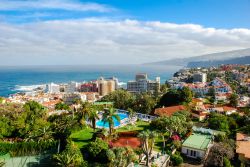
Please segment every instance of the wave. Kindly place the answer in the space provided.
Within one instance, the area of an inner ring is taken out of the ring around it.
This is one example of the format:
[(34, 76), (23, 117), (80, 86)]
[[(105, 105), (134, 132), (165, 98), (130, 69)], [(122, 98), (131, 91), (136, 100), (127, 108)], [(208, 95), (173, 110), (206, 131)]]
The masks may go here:
[(24, 86), (18, 85), (15, 86), (14, 90), (17, 91), (27, 92), (34, 91), (34, 89), (41, 87), (39, 88), (44, 88), (47, 86), (43, 84), (44, 85), (28, 85)]
[(120, 86), (127, 85), (127, 83), (123, 82), (118, 82), (119, 87)]

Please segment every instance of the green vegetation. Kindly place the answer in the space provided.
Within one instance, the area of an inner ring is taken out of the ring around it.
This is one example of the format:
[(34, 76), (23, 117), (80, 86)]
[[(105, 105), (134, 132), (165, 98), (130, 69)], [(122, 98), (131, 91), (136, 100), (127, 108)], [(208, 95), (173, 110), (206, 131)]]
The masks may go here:
[(82, 147), (87, 145), (91, 140), (93, 135), (93, 129), (87, 127), (79, 131), (75, 132), (73, 132), (70, 136), (70, 137), (75, 144), (76, 142), (76, 144), (79, 148), (83, 148)]
[(185, 87), (182, 89), (177, 89), (179, 90), (173, 89), (171, 89), (165, 94), (161, 97), (159, 102), (158, 105), (159, 107), (166, 106), (170, 106), (183, 104), (187, 104), (191, 102), (193, 95), (193, 93), (189, 88)]
[(144, 154), (146, 157), (146, 166), (150, 165), (149, 164), (149, 161), (151, 157), (150, 158), (155, 142), (155, 141), (157, 134), (156, 132), (147, 130), (148, 131), (143, 131), (138, 134), (138, 137), (141, 139), (142, 143), (142, 150)]
[(69, 110), (70, 108), (67, 104), (60, 102), (56, 104), (55, 107), (56, 110)]
[(177, 154), (170, 155), (172, 156), (170, 157), (172, 162), (174, 166), (178, 166), (182, 164), (183, 163), (183, 159), (179, 153), (175, 153)]
[(106, 110), (105, 111), (103, 115), (102, 121), (105, 123), (103, 124), (108, 123), (109, 125), (109, 135), (111, 135), (113, 131), (114, 127), (114, 119), (115, 119), (119, 122), (120, 122), (120, 118), (118, 114), (117, 114), (115, 109), (114, 108), (110, 108)]

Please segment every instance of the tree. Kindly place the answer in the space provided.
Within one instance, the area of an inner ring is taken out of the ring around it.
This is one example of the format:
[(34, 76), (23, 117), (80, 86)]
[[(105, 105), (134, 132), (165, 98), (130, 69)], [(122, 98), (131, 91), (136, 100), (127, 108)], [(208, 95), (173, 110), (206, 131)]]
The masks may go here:
[(102, 120), (104, 123), (108, 123), (109, 125), (109, 135), (111, 135), (113, 130), (114, 124), (114, 119), (115, 119), (120, 122), (120, 116), (119, 116), (114, 108), (110, 108), (104, 111), (106, 112), (103, 113), (103, 117)]
[(95, 132), (96, 128), (96, 120), (99, 118), (98, 113), (98, 112), (95, 106), (92, 105), (90, 108), (90, 112), (89, 113), (88, 118), (91, 122), (92, 123), (92, 127), (94, 130)]
[(114, 167), (127, 167), (131, 162), (135, 162), (137, 158), (135, 157), (137, 157), (133, 150), (129, 147), (117, 147), (113, 149), (112, 148), (112, 152), (106, 152), (110, 155), (108, 155), (110, 161), (109, 166)]
[(127, 110), (129, 113), (129, 118), (131, 121), (133, 117), (136, 116), (136, 113), (133, 109), (129, 108)]
[(184, 87), (181, 89), (177, 89), (179, 90), (174, 89), (170, 89), (167, 93), (162, 96), (158, 104), (158, 107), (166, 106), (170, 106), (182, 104), (187, 104), (191, 102), (192, 101), (193, 93), (188, 87)]
[(170, 89), (167, 93), (162, 96), (160, 100), (158, 105), (160, 106), (158, 107), (167, 106), (178, 105), (180, 102), (178, 91), (174, 89)]
[(229, 97), (229, 99), (230, 105), (234, 107), (237, 107), (238, 105), (238, 95), (234, 93)]
[(209, 118), (208, 120), (208, 124), (209, 128), (222, 131), (229, 133), (229, 123), (226, 116), (222, 115), (223, 114), (211, 113)]
[(166, 143), (165, 138), (165, 134), (167, 130), (167, 123), (166, 118), (162, 117), (161, 117), (159, 118), (158, 118), (154, 120), (150, 123), (150, 127), (151, 127), (158, 132), (161, 137), (162, 137), (163, 145), (163, 152), (165, 149)]
[(224, 158), (231, 159), (234, 157), (234, 145), (233, 147), (230, 141), (227, 142), (229, 143), (221, 143), (223, 142), (218, 143), (214, 143), (214, 144), (211, 148), (205, 163), (205, 166), (215, 166), (222, 167), (224, 162)]
[(116, 108), (123, 109), (127, 110), (125, 109), (131, 108), (131, 104), (133, 104), (135, 99), (134, 95), (132, 95), (132, 94), (125, 90), (120, 89), (115, 91), (114, 91), (111, 93), (103, 97), (100, 101), (110, 101), (114, 102), (114, 107)]
[(70, 108), (67, 104), (60, 102), (56, 104), (55, 107), (56, 110), (70, 110)]
[(83, 159), (82, 155), (78, 147), (72, 142), (71, 142), (67, 144), (66, 148), (63, 152), (59, 154), (55, 154), (53, 157), (53, 158), (55, 161), (57, 166), (64, 167), (85, 167), (87, 166), (87, 162)]
[(183, 87), (182, 89), (178, 90), (179, 92), (179, 97), (181, 102), (183, 103), (187, 103), (187, 104), (191, 102), (193, 97), (193, 93), (191, 89), (187, 87)]
[(100, 138), (96, 138), (96, 140), (92, 142), (89, 143), (87, 149), (88, 152), (92, 159), (93, 157), (93, 159), (97, 158), (100, 153), (104, 150), (104, 151), (108, 150), (108, 143), (107, 143), (101, 139)]
[(152, 150), (154, 146), (156, 136), (157, 136), (156, 132), (152, 131), (150, 131), (146, 130), (148, 131), (143, 131), (138, 134), (138, 136), (141, 140), (142, 144), (142, 148), (144, 155), (145, 153), (146, 159), (146, 166), (149, 166), (149, 161), (151, 156)]
[(155, 106), (156, 104), (155, 100), (153, 99), (149, 94), (144, 93), (136, 95), (136, 97), (135, 101), (133, 105), (133, 110), (138, 112), (143, 113), (149, 114)]

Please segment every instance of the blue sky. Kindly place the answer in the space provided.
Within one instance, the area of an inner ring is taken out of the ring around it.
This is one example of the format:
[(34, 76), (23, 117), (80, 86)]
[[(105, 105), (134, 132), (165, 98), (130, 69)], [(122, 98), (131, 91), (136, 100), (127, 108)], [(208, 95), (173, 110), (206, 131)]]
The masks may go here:
[(0, 65), (15, 65), (20, 64), (24, 65), (57, 64), (79, 64), (79, 59), (81, 64), (115, 64), (140, 63), (163, 60), (178, 57), (183, 57), (196, 56), (204, 54), (238, 49), (242, 49), (250, 47), (250, 0), (98, 0), (92, 1), (70, 0), (1, 0), (0, 5), (0, 56), (4, 61), (0, 62)]
[[(0, 16), (5, 17), (4, 21), (15, 23), (19, 23), (42, 20), (65, 19), (76, 19), (88, 17), (117, 17), (118, 19), (125, 18), (147, 21), (154, 21), (171, 22), (181, 24), (187, 23), (198, 24), (205, 26), (219, 28), (238, 28), (236, 27), (246, 28), (250, 28), (250, 0), (154, 0), (109, 0), (81, 1), (72, 0), (67, 2), (86, 3), (91, 3), (100, 4), (106, 7), (115, 10), (107, 11), (99, 11), (93, 10), (87, 11), (81, 11), (69, 10), (50, 8), (52, 9), (44, 8), (35, 8), (23, 9), (19, 8), (7, 10), (0, 10)], [(32, 17), (33, 13), (35, 17)]]

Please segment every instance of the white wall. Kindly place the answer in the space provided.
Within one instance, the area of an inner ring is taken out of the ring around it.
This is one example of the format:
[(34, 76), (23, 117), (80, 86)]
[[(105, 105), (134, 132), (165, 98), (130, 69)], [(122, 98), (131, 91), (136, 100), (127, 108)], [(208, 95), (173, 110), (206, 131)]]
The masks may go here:
[[(182, 148), (182, 153), (184, 154), (189, 157), (193, 157), (191, 155), (191, 150), (196, 151), (196, 156), (192, 158), (203, 158), (204, 155), (205, 157), (205, 151), (191, 148), (183, 147)], [(189, 154), (187, 155), (187, 148), (189, 150)]]

